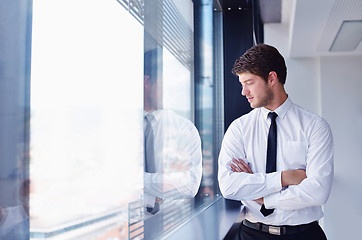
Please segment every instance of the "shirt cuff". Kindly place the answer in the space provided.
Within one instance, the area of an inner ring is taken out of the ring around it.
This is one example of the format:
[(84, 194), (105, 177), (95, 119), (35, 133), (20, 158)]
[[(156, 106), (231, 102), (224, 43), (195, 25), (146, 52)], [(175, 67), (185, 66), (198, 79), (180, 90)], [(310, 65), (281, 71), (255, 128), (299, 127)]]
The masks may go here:
[(281, 176), (281, 172), (272, 172), (274, 173), (270, 173), (266, 174), (266, 188), (268, 192), (267, 196), (268, 195), (277, 192), (278, 192), (282, 189)]
[(269, 209), (273, 209), (277, 208), (279, 196), (280, 192), (275, 192), (277, 193), (270, 194), (264, 197), (264, 202), (265, 208)]
[(154, 207), (155, 201), (156, 199), (157, 198), (149, 194), (145, 193), (144, 196), (144, 206), (149, 207)]

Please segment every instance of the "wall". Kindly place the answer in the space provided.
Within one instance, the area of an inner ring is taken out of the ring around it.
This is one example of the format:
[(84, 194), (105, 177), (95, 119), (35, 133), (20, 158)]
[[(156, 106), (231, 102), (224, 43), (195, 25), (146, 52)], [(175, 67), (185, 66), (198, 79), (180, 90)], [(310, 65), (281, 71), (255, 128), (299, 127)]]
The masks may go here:
[(284, 23), (282, 24), (267, 24), (264, 26), (265, 36), (264, 34), (265, 43), (276, 47), (284, 57), (287, 65), (287, 78), (285, 87), (289, 95), (294, 103), (303, 107), (317, 114), (321, 115), (320, 96), (319, 62), (318, 58), (290, 58), (288, 55), (288, 45), (289, 25)]
[[(232, 74), (232, 69), (236, 60), (248, 49), (253, 45), (252, 24), (252, 9), (247, 9), (245, 10), (225, 11), (223, 14), (224, 26), (223, 24), (224, 38), (224, 85), (225, 92), (224, 99), (224, 117), (225, 129), (226, 131), (233, 120), (249, 112), (251, 108), (246, 98), (241, 95), (241, 86), (237, 77)], [(235, 22), (239, 22), (241, 24), (235, 24)]]
[(288, 24), (267, 24), (265, 28), (265, 43), (275, 45), (285, 57), (288, 70), (288, 74), (286, 87), (287, 91), (295, 103), (320, 115), (328, 121), (333, 132), (335, 148), (335, 176), (330, 197), (324, 209), (325, 215), (321, 222), (329, 240), (352, 239), (359, 234), (359, 227), (362, 220), (362, 207), (361, 203), (362, 191), (360, 184), (362, 180), (362, 163), (361, 159), (362, 153), (362, 96), (360, 92), (362, 88), (362, 56), (302, 58), (288, 58), (288, 46), (289, 28)]
[(335, 148), (335, 176), (332, 191), (328, 202), (325, 208), (325, 214), (324, 227), (328, 235), (330, 240), (347, 239), (355, 239), (354, 237), (360, 235), (360, 225), (362, 222), (362, 207), (361, 203), (362, 191), (361, 185), (362, 179), (361, 171), (362, 167), (362, 163), (361, 159), (362, 153), (362, 92), (362, 56), (355, 56), (353, 57), (325, 57), (320, 59), (321, 87), (322, 111), (323, 117), (327, 119), (333, 131)]

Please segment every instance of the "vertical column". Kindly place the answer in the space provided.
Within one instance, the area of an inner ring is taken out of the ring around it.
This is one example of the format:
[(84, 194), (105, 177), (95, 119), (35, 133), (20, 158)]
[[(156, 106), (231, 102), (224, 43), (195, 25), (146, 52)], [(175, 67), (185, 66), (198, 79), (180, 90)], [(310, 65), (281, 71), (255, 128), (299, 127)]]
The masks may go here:
[[(144, 2), (144, 64), (145, 86), (145, 94), (144, 105), (146, 111), (152, 111), (162, 109), (163, 96), (162, 98), (163, 67), (163, 0), (150, 0)], [(151, 90), (147, 89), (147, 80), (151, 81), (150, 82)]]
[(29, 130), (30, 110), (30, 59), (32, 4), (32, 0), (5, 0), (0, 2), (0, 116), (0, 205), (1, 213), (0, 218), (2, 223), (0, 237), (7, 239), (29, 239)]
[(250, 3), (247, 7), (239, 9), (225, 10), (224, 15), (224, 89), (224, 100), (225, 106), (224, 110), (225, 116), (225, 129), (226, 131), (232, 121), (251, 110), (250, 106), (245, 97), (241, 96), (241, 86), (236, 76), (233, 75), (231, 71), (236, 59), (242, 55), (246, 50), (253, 46), (253, 13)]
[(205, 201), (205, 198), (211, 197), (212, 198), (217, 188), (217, 183), (216, 179), (212, 177), (215, 169), (214, 163), (215, 159), (213, 155), (213, 127), (214, 123), (213, 112), (214, 105), (213, 101), (214, 97), (213, 68), (213, 1), (209, 0), (194, 0), (194, 55), (195, 67), (194, 71), (195, 87), (195, 124), (199, 131), (203, 147), (203, 165), (204, 173), (201, 184), (200, 191), (196, 199), (198, 201)]
[[(163, 0), (148, 0), (144, 2), (144, 111), (148, 114), (155, 114), (157, 110), (162, 110), (163, 106), (163, 10)], [(145, 189), (144, 196), (144, 204), (148, 206), (145, 211), (146, 220), (144, 222), (144, 239), (155, 239), (163, 233), (163, 212), (159, 210), (159, 197), (152, 189), (153, 184), (160, 185), (160, 182), (154, 183), (153, 181), (154, 177), (148, 177), (145, 175), (144, 182)], [(162, 172), (163, 163), (162, 144), (162, 137), (159, 136), (154, 139), (154, 146), (147, 146), (147, 148), (153, 148), (155, 153), (154, 160), (154, 172), (145, 174), (150, 175)], [(150, 125), (155, 125), (156, 120), (153, 116), (153, 123)], [(157, 144), (157, 149), (156, 146), (156, 140)]]
[[(221, 148), (221, 144), (224, 136), (224, 66), (224, 61), (223, 54), (224, 56), (223, 31), (223, 12), (219, 9), (214, 9), (213, 19), (214, 23), (213, 35), (214, 39), (214, 50), (213, 48), (214, 55), (213, 57), (214, 61), (214, 90), (213, 105), (214, 103), (213, 120), (214, 124), (213, 129), (214, 137), (213, 155), (215, 156), (214, 167), (214, 176), (217, 176), (218, 172), (218, 159), (217, 157)], [(216, 184), (217, 191), (215, 192), (219, 193), (218, 184)]]

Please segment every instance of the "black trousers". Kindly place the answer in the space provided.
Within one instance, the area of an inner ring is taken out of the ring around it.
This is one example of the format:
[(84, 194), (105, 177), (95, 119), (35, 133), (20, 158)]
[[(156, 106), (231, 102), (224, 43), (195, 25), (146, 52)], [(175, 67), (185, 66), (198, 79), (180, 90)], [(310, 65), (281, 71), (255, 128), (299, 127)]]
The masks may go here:
[(285, 235), (280, 236), (278, 235), (274, 235), (260, 231), (252, 229), (247, 227), (241, 223), (239, 229), (239, 233), (237, 237), (234, 239), (245, 240), (327, 240), (327, 239), (323, 231), (319, 225), (316, 225), (312, 226), (306, 230), (297, 234)]

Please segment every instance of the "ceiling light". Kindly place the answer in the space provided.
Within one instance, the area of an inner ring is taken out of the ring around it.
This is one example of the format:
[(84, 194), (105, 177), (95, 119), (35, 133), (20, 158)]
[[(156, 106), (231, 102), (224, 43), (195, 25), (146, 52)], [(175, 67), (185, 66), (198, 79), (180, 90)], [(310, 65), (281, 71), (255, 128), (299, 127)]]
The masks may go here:
[(352, 51), (357, 48), (357, 47), (362, 40), (362, 20), (359, 20), (355, 21), (343, 21), (343, 22), (329, 50), (329, 51), (333, 52), (342, 51)]

